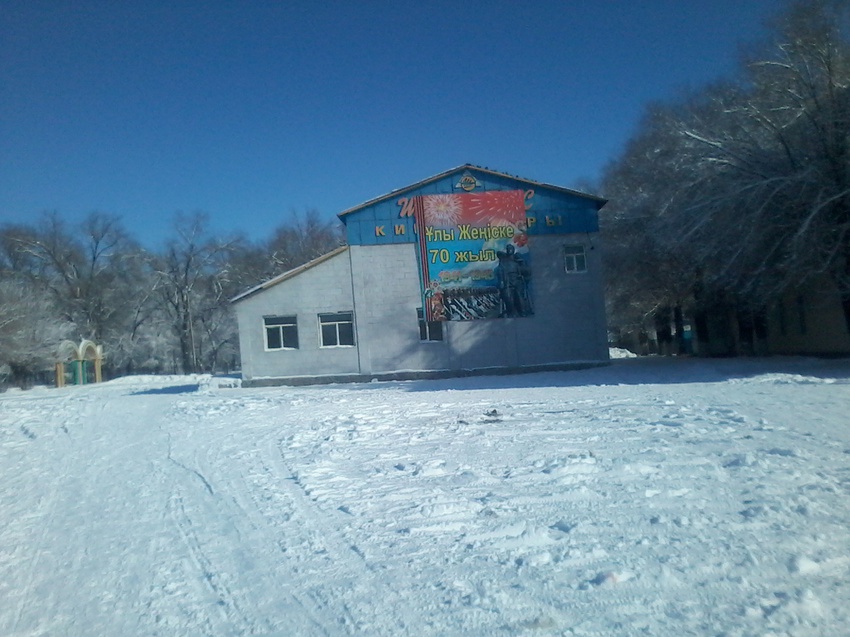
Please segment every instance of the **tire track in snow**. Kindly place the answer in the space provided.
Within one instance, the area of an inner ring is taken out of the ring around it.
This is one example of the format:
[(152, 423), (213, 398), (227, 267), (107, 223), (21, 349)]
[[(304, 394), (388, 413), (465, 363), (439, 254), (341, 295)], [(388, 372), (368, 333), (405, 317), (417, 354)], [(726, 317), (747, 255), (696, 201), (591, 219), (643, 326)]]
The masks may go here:
[[(531, 515), (540, 518), (540, 509), (558, 509), (558, 503), (569, 503), (574, 517), (579, 506), (583, 517), (592, 521), (614, 506), (622, 506), (622, 499), (610, 492), (595, 493), (597, 479), (610, 480), (613, 465), (598, 466), (592, 453), (571, 450), (586, 448), (590, 439), (594, 448), (605, 449), (605, 456), (616, 456), (623, 443), (616, 436), (622, 436), (622, 431), (607, 431), (599, 426), (587, 427), (571, 427), (569, 436), (551, 428), (552, 422), (535, 418), (534, 428), (523, 429), (519, 441), (514, 440), (519, 448), (525, 448), (521, 438), (546, 436), (560, 452), (540, 458), (516, 458), (515, 465), (503, 475), (504, 492), (511, 493), (504, 498), (509, 508), (500, 507), (495, 503), (487, 508), (495, 511), (498, 518), (517, 518), (527, 507)], [(480, 551), (493, 550), (505, 556), (500, 562), (506, 567), (528, 564), (530, 568), (563, 561), (547, 552), (556, 542), (550, 542), (544, 529), (527, 528), (524, 524), (518, 530), (509, 522), (507, 526), (497, 527), (483, 536), (467, 536)], [(632, 591), (629, 596), (620, 598), (609, 594), (600, 605), (613, 610), (615, 615), (619, 606), (645, 609), (654, 585), (645, 590)], [(582, 559), (585, 574), (573, 576), (586, 583), (596, 579), (610, 563), (612, 558), (591, 557)], [(506, 410), (505, 420), (523, 421), (526, 417), (515, 415)], [(574, 492), (576, 486), (588, 484), (590, 488), (583, 494)], [(538, 493), (532, 496), (516, 496), (527, 490)], [(578, 566), (573, 559), (569, 564), (573, 570)], [(635, 589), (637, 582), (632, 580), (630, 588)], [(455, 492), (469, 487), (460, 486)], [(558, 494), (567, 490), (568, 495)]]
[[(63, 493), (62, 485), (73, 460), (73, 443), (67, 435), (69, 425), (74, 426), (80, 419), (78, 405), (85, 405), (87, 400), (67, 394), (50, 406), (47, 416), (34, 417), (30, 415), (29, 404), (32, 396), (20, 396), (21, 400), (5, 402), (1, 428), (7, 430), (7, 424), (17, 423), (25, 441), (4, 446), (3, 452), (14, 450), (17, 468), (7, 474), (16, 482), (21, 483), (20, 491), (25, 492), (36, 481), (47, 495), (39, 498), (38, 509), (12, 512), (6, 511), (4, 517), (11, 522), (0, 535), (0, 542), (5, 547), (12, 547), (12, 561), (3, 567), (27, 572), (23, 579), (16, 578), (20, 585), (10, 593), (17, 601), (9, 626), (9, 634), (30, 629), (22, 626), (25, 614), (33, 615), (33, 599), (38, 597), (35, 591), (41, 574), (40, 566), (45, 556), (49, 556), (49, 539), (54, 530), (54, 521)], [(50, 461), (50, 471), (43, 471), (41, 464), (28, 465), (26, 461), (29, 451), (34, 449), (31, 444), (46, 450)], [(36, 526), (39, 530), (35, 537), (23, 531), (15, 532), (18, 525), (27, 527)], [(32, 557), (21, 564), (14, 554), (28, 550), (33, 552)], [(61, 424), (62, 436), (46, 427), (58, 420)], [(36, 625), (43, 624), (46, 619), (37, 615), (28, 620)], [(18, 491), (18, 487), (4, 486), (4, 491), (11, 493)]]
[[(214, 601), (214, 605), (219, 614), (222, 623), (231, 627), (224, 634), (256, 634), (257, 623), (242, 607), (242, 600), (234, 593), (221, 570), (214, 563), (214, 559), (204, 547), (197, 533), (198, 526), (187, 511), (183, 497), (178, 486), (169, 499), (168, 512), (172, 524), (177, 528), (183, 544), (187, 549), (194, 571), (202, 575), (201, 581), (207, 588)], [(207, 623), (209, 628), (215, 628), (210, 634), (223, 634), (219, 626), (210, 618)]]
[[(367, 609), (373, 608), (374, 599), (369, 599), (373, 590), (381, 585), (369, 561), (356, 544), (346, 541), (339, 529), (337, 520), (330, 522), (309, 494), (297, 471), (286, 461), (281, 441), (269, 438), (265, 441), (263, 459), (267, 461), (271, 473), (282, 478), (280, 484), (292, 508), (290, 525), (299, 524), (296, 536), (311, 556), (319, 556), (319, 563), (301, 572), (306, 575), (307, 593), (323, 611), (337, 613), (337, 625), (343, 628), (347, 634), (356, 634), (372, 630), (365, 622), (369, 620)], [(371, 619), (374, 626), (381, 620), (378, 616)]]
[[(241, 462), (245, 465), (247, 490), (240, 495), (241, 508), (259, 513), (264, 520), (258, 520), (257, 525), (276, 527), (280, 536), (280, 550), (284, 559), (295, 562), (295, 577), (301, 591), (317, 614), (329, 621), (327, 634), (398, 634), (392, 623), (403, 617), (414, 622), (426, 620), (418, 615), (418, 610), (407, 607), (400, 613), (397, 607), (403, 603), (394, 591), (388, 591), (384, 600), (375, 600), (372, 590), (382, 587), (386, 572), (377, 572), (371, 554), (371, 545), (361, 543), (363, 538), (346, 530), (351, 515), (338, 507), (327, 508), (320, 494), (313, 491), (313, 483), (307, 485), (301, 477), (310, 475), (310, 462), (329, 433), (328, 425), (335, 417), (324, 418), (314, 404), (304, 408), (311, 413), (312, 426), (286, 435), (265, 435), (248, 445), (242, 438), (241, 449), (251, 448), (240, 453)], [(387, 613), (395, 605), (396, 609)]]
[(216, 495), (211, 485), (205, 476), (198, 470), (188, 466), (182, 462), (174, 458), (172, 453), (173, 447), (173, 441), (171, 432), (166, 432), (168, 437), (168, 450), (167, 457), (170, 462), (187, 472), (195, 475), (202, 483), (211, 496), (215, 496)]
[[(104, 560), (104, 586), (121, 592), (99, 607), (66, 586), (67, 604), (46, 598), (44, 608), (60, 611), (56, 623), (24, 626), (83, 637), (67, 610), (100, 621), (98, 634), (284, 634), (337, 636), (359, 634), (383, 636), (647, 633), (662, 635), (825, 634), (823, 627), (842, 627), (848, 566), (835, 544), (847, 539), (847, 473), (841, 468), (842, 448), (795, 431), (772, 432), (747, 405), (729, 405), (718, 387), (582, 388), (574, 401), (572, 388), (507, 389), (504, 393), (416, 392), (381, 385), (345, 389), (250, 391), (237, 396), (188, 394), (173, 414), (145, 413), (146, 422), (165, 422), (172, 439), (171, 462), (166, 437), (141, 426), (109, 438), (82, 437), (77, 453), (97, 466), (80, 470), (84, 497), (104, 502), (111, 519), (102, 524), (82, 520), (94, 507), (67, 516), (59, 525), (78, 524), (84, 529), (69, 549), (73, 569), (86, 566), (77, 549), (101, 531), (128, 568)], [(111, 466), (120, 467), (125, 487), (92, 488)], [(39, 450), (49, 437), (33, 427), (34, 440), (13, 429), (16, 442)], [(127, 574), (150, 586), (135, 608), (128, 601), (138, 587)], [(131, 615), (139, 612), (136, 629), (109, 615)], [(133, 455), (149, 458), (154, 471), (142, 472)], [(151, 538), (126, 543), (116, 536), (123, 532)], [(122, 526), (116, 520), (121, 513), (140, 514)], [(158, 624), (141, 616), (146, 611), (162, 615)], [(154, 500), (156, 519), (143, 509)], [(139, 501), (121, 508), (115, 498)], [(154, 576), (143, 579), (146, 563)]]
[[(165, 457), (168, 478), (163, 485), (166, 490), (161, 494), (165, 501), (163, 520), (164, 528), (176, 534), (176, 542), (168, 545), (168, 553), (174, 556), (172, 563), (163, 562), (160, 566), (148, 594), (146, 606), (153, 614), (159, 629), (186, 633), (212, 635), (246, 635), (270, 632), (270, 625), (257, 615), (249, 597), (241, 590), (240, 575), (235, 567), (242, 539), (238, 524), (234, 523), (234, 512), (223, 497), (215, 489), (205, 470), (191, 466), (177, 457), (175, 435), (168, 427), (170, 419), (160, 426), (167, 441)], [(197, 435), (198, 431), (182, 430), (183, 437)]]
[[(204, 445), (192, 444), (192, 462), (170, 459), (184, 476), (193, 475), (193, 480), (183, 485), (183, 496), (193, 495), (191, 500), (197, 519), (188, 512), (188, 500), (183, 499), (183, 510), (187, 515), (174, 518), (183, 530), (186, 545), (194, 556), (195, 569), (220, 598), (222, 609), (233, 605), (242, 610), (238, 617), (228, 616), (237, 634), (268, 634), (285, 631), (301, 635), (340, 635), (325, 616), (325, 610), (306, 593), (305, 573), (313, 572), (323, 578), (330, 563), (326, 555), (315, 561), (302, 551), (287, 551), (285, 539), (306, 537), (302, 521), (293, 518), (294, 512), (289, 497), (276, 488), (282, 480), (262, 463), (267, 454), (258, 453), (267, 438), (273, 438), (275, 433), (262, 429), (258, 440), (251, 436), (250, 427), (211, 428), (204, 423), (206, 415), (227, 412), (227, 401), (212, 401), (205, 397), (203, 401), (187, 400), (178, 410), (193, 415), (204, 432)], [(241, 415), (268, 408), (268, 401), (241, 403)], [(172, 456), (181, 457), (181, 441), (174, 439)], [(193, 432), (186, 432), (186, 440), (194, 440)], [(194, 476), (204, 476), (200, 482)]]

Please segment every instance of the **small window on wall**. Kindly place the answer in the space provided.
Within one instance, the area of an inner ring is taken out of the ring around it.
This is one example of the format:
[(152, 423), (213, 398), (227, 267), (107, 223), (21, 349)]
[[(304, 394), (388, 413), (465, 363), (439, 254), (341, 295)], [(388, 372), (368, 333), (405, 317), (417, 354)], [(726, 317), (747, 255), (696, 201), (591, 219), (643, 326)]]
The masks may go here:
[(353, 312), (339, 312), (337, 313), (319, 314), (321, 347), (355, 346), (354, 336)]
[(567, 273), (587, 272), (587, 264), (584, 245), (568, 245), (564, 247), (564, 257), (565, 269)]
[(297, 318), (293, 316), (264, 317), (265, 335), (265, 345), (267, 350), (298, 349), (299, 345), (298, 341)]
[(419, 327), (420, 341), (426, 342), (443, 341), (443, 321), (426, 321), (424, 315), (423, 308), (417, 308), (417, 315)]

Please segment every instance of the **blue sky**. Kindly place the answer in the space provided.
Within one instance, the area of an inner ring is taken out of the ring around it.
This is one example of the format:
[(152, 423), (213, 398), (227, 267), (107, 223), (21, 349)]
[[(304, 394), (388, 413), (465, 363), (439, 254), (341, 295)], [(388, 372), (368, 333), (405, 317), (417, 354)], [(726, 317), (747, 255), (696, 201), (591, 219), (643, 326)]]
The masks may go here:
[(648, 102), (672, 97), (735, 71), (740, 45), (762, 36), (764, 20), (781, 8), (779, 0), (737, 0), (437, 1), (246, 1), (0, 0), (0, 222), (31, 222), (43, 211), (57, 211), (72, 224), (94, 210), (120, 215), (131, 234), (154, 248), (168, 235), (174, 212), (205, 211), (216, 233), (242, 232), (252, 239), (264, 239), (293, 213), (315, 208), (328, 218), (356, 204), (467, 162), (561, 186), (578, 187), (597, 179), (634, 131)]

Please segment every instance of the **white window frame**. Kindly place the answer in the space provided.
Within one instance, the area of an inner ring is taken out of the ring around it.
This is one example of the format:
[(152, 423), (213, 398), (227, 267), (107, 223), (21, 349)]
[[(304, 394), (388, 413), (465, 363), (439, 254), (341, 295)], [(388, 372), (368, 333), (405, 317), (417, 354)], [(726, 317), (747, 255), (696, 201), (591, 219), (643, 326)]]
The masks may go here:
[[(354, 325), (354, 315), (353, 311), (340, 311), (342, 312), (318, 313), (319, 341), (319, 348), (344, 348), (356, 346), (356, 339)], [(340, 326), (350, 325), (351, 335), (351, 343), (342, 343)], [(332, 344), (325, 344), (325, 328), (329, 326), (334, 326), (334, 333), (336, 342)]]
[[(297, 315), (273, 315), (263, 317), (264, 337), (264, 347), (265, 351), (274, 352), (288, 350), (295, 350), (299, 349), (299, 340), (297, 320)], [(280, 343), (280, 347), (271, 347), (269, 344), (269, 331), (277, 327), (278, 336)], [(295, 342), (294, 347), (291, 343), (287, 345), (284, 328), (295, 327)], [(269, 325), (268, 321), (280, 321)]]
[(444, 342), (445, 332), (445, 328), (444, 321), (426, 321), (423, 308), (417, 308), (417, 315), (419, 328), (420, 342), (425, 343), (440, 343)]
[(564, 262), (564, 269), (567, 274), (577, 274), (588, 272), (587, 256), (585, 246), (581, 244), (568, 244), (563, 246)]

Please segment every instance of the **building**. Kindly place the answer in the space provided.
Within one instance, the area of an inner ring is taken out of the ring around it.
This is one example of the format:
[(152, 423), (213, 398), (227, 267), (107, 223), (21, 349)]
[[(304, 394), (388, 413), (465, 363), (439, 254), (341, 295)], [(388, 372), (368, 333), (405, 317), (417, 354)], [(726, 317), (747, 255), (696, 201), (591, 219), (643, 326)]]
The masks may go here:
[(244, 384), (252, 385), (449, 376), (568, 368), (608, 362), (608, 355), (597, 215), (605, 200), (573, 190), (519, 178), (472, 165), (464, 165), (387, 194), (340, 213), (346, 231), (347, 245), (250, 289), (234, 299), (238, 323)]
[(841, 294), (833, 280), (827, 274), (812, 278), (806, 286), (790, 290), (778, 298), (766, 317), (766, 351), (772, 354), (846, 357), (850, 354), (850, 326), (844, 312)]

